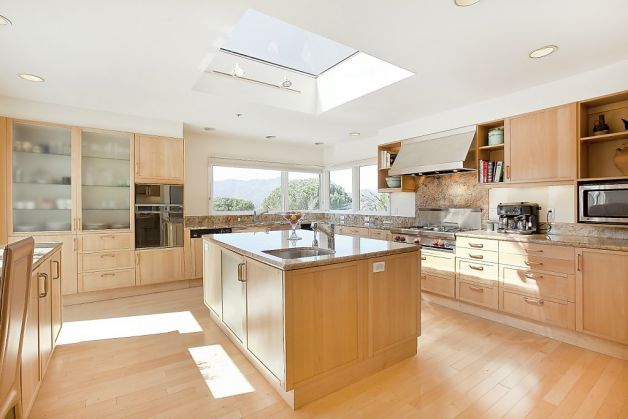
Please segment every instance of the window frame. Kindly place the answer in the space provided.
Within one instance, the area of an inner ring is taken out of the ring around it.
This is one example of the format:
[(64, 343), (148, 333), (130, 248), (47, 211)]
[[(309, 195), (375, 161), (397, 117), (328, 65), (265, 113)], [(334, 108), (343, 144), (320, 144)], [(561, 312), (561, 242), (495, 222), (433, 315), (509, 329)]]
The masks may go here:
[(215, 166), (245, 169), (274, 170), (280, 172), (281, 204), (281, 210), (274, 212), (269, 212), (275, 214), (288, 211), (288, 172), (296, 172), (317, 174), (319, 178), (319, 209), (313, 210), (298, 210), (302, 212), (307, 213), (324, 211), (324, 191), (323, 187), (324, 171), (323, 167), (299, 165), (291, 165), (275, 162), (258, 161), (223, 158), (210, 158), (208, 166), (208, 215), (253, 215), (256, 210), (250, 211), (215, 211), (213, 205), (213, 170)]

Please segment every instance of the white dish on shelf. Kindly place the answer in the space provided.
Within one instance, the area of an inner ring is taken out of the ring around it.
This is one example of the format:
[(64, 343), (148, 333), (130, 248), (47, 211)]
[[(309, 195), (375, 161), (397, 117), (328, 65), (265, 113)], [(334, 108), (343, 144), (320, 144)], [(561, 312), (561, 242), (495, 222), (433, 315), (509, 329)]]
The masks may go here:
[(70, 230), (70, 222), (47, 221), (45, 224), (46, 229), (50, 231), (65, 231)]
[(39, 225), (26, 225), (22, 224), (24, 225), (17, 225), (14, 227), (14, 231), (19, 232), (34, 232), (39, 231), (41, 230)]

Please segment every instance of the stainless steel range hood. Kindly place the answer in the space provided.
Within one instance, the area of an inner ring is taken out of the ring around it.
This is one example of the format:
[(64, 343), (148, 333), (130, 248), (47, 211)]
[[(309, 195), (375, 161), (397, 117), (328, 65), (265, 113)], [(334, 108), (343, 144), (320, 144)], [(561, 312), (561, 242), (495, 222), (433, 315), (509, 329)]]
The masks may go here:
[(476, 171), (475, 144), (475, 126), (470, 126), (448, 131), (409, 139), (402, 141), (400, 150), (389, 172), (390, 176), (403, 175), (436, 175)]

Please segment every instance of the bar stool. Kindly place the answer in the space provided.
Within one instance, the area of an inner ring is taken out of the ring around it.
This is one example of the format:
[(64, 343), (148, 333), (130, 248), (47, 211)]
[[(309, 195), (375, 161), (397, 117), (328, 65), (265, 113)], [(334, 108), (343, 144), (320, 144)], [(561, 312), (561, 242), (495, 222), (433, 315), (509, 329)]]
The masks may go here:
[(0, 283), (0, 418), (21, 418), (20, 393), (20, 368), (22, 347), (29, 292), (31, 280), (34, 246), (34, 239), (30, 237), (7, 246), (4, 250), (2, 276)]

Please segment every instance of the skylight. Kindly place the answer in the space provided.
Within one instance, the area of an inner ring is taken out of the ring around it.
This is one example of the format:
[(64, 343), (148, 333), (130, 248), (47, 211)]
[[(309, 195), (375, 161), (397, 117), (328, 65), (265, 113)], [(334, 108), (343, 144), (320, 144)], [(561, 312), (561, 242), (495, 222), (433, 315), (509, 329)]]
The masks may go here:
[(307, 31), (249, 8), (235, 27), (230, 37), (225, 43), (221, 49), (226, 52), (231, 53), (307, 74), (316, 77), (355, 54), (357, 50), (324, 37)]

